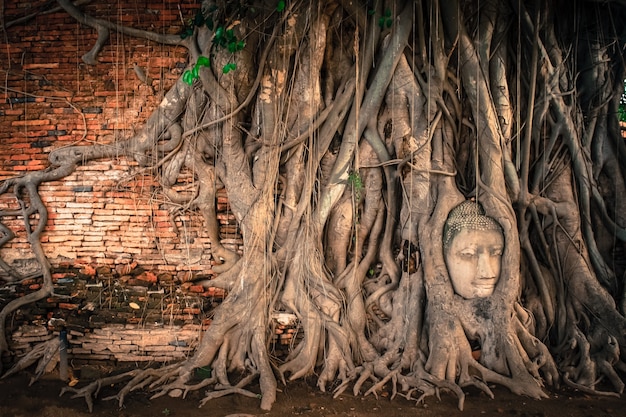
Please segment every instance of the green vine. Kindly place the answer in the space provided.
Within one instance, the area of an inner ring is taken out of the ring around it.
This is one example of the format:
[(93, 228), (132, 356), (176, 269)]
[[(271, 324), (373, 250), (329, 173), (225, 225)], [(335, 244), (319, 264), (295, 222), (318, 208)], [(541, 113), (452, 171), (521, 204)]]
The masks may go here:
[(358, 171), (353, 170), (349, 174), (348, 181), (354, 193), (356, 201), (359, 201), (362, 195), (364, 189), (364, 185), (361, 177)]

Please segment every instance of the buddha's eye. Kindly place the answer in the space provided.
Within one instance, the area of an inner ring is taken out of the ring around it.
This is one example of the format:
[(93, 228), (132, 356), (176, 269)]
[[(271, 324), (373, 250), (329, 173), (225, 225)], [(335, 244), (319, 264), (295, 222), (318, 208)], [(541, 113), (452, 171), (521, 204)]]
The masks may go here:
[(458, 254), (463, 258), (468, 258), (468, 259), (473, 257), (476, 256), (476, 252), (472, 250), (466, 250), (462, 251)]
[(494, 256), (501, 256), (503, 253), (503, 249), (501, 248), (496, 248), (491, 250), (491, 255)]

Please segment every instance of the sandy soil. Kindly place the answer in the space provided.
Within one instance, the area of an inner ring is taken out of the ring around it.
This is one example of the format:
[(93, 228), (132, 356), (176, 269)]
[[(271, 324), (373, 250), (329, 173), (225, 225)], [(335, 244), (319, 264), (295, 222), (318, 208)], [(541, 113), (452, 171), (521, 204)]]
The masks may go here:
[[(456, 407), (457, 401), (450, 393), (444, 393), (440, 398), (427, 398), (423, 404), (416, 404), (400, 397), (390, 400), (387, 392), (377, 398), (370, 396), (363, 398), (347, 393), (334, 400), (331, 394), (321, 393), (315, 386), (313, 380), (291, 383), (279, 392), (277, 402), (269, 413), (259, 409), (259, 400), (240, 396), (230, 396), (213, 400), (201, 408), (197, 407), (203, 392), (190, 393), (185, 400), (166, 397), (150, 400), (147, 392), (134, 392), (129, 395), (123, 408), (119, 409), (116, 401), (104, 401), (98, 398), (94, 403), (94, 412), (90, 415), (83, 399), (71, 399), (69, 395), (58, 397), (63, 383), (50, 374), (28, 388), (29, 375), (21, 374), (0, 381), (0, 417), (84, 417), (116, 417), (213, 417), (244, 417), (257, 416), (280, 417), (297, 416), (310, 417), (333, 416), (362, 417), (379, 416), (391, 417), (410, 416), (487, 416), (491, 415), (529, 417), (573, 417), (626, 416), (626, 399), (593, 397), (569, 390), (551, 392), (548, 399), (538, 401), (513, 395), (508, 390), (498, 387), (494, 389), (495, 399), (490, 399), (484, 394), (472, 389), (467, 390), (465, 410), (461, 412)], [(116, 394), (118, 387), (103, 387), (100, 398)]]

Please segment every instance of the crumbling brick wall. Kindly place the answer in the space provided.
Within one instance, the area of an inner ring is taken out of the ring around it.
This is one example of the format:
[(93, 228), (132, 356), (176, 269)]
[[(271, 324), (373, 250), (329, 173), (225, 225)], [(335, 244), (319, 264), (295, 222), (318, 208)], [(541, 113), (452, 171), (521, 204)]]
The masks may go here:
[[(42, 241), (45, 252), (52, 264), (55, 293), (67, 298), (54, 296), (18, 310), (11, 318), (12, 345), (17, 353), (23, 353), (39, 342), (55, 336), (53, 323), (62, 320), (70, 332), (71, 353), (75, 359), (100, 358), (123, 360), (121, 344), (127, 344), (133, 360), (169, 360), (187, 353), (198, 341), (192, 338), (179, 347), (149, 336), (163, 331), (193, 333), (209, 324), (209, 309), (220, 301), (224, 293), (195, 284), (194, 279), (213, 275), (210, 243), (198, 214), (168, 202), (151, 173), (126, 157), (87, 162), (68, 177), (41, 185), (40, 193), (49, 211), (49, 218)], [(0, 86), (0, 181), (25, 172), (41, 170), (49, 166), (48, 155), (54, 149), (72, 145), (105, 144), (124, 139), (138, 131), (186, 66), (188, 58), (185, 48), (157, 44), (111, 31), (110, 40), (100, 54), (98, 65), (87, 65), (80, 57), (91, 49), (98, 37), (94, 30), (78, 23), (63, 10), (41, 13), (50, 3), (42, 0), (27, 2), (5, 2), (3, 9), (6, 34), (0, 41), (0, 71), (3, 81)], [(89, 2), (80, 9), (95, 17), (166, 34), (181, 33), (187, 20), (193, 17), (199, 5), (195, 0), (138, 0), (125, 3)], [(0, 288), (0, 308), (13, 299), (39, 288), (40, 282), (21, 218), (15, 217), (2, 220), (17, 236), (0, 249), (1, 258), (25, 276), (34, 272), (35, 277)], [(219, 192), (216, 200), (222, 244), (231, 250), (240, 251), (242, 241), (234, 216), (230, 213), (226, 193)], [(97, 346), (111, 327), (129, 332), (114, 347)], [(278, 325), (276, 340), (283, 344), (289, 344), (288, 326)], [(9, 195), (0, 198), (0, 209), (16, 208), (16, 201)], [(148, 76), (147, 84), (137, 77), (137, 68)], [(152, 351), (140, 348), (151, 339)], [(110, 296), (113, 291), (122, 292), (121, 299)], [(182, 182), (195, 180), (191, 175)]]
[[(97, 38), (96, 31), (78, 23), (63, 10), (40, 14), (48, 1), (8, 2), (3, 7), (7, 42), (0, 44), (4, 88), (0, 102), (0, 180), (24, 172), (43, 169), (48, 166), (47, 156), (52, 149), (75, 144), (109, 143), (129, 136), (139, 129), (187, 65), (187, 54), (183, 47), (164, 46), (111, 31), (111, 39), (101, 52), (98, 65), (87, 65), (80, 58), (92, 48)], [(199, 216), (167, 202), (151, 174), (125, 158), (87, 162), (69, 177), (41, 186), (41, 194), (50, 212), (42, 246), (54, 266), (67, 261), (97, 265), (114, 265), (136, 261), (146, 268), (177, 273), (211, 273), (210, 244)], [(163, 0), (121, 3), (93, 2), (80, 7), (92, 16), (134, 27), (169, 34), (181, 33), (187, 20), (193, 17), (199, 4), (192, 0), (175, 1)], [(31, 256), (21, 220), (7, 219), (6, 223), (18, 236), (0, 249), (1, 258), (19, 268)], [(228, 211), (226, 196), (222, 194), (217, 201), (225, 246), (237, 250), (241, 241), (234, 218)], [(140, 68), (149, 78), (146, 84), (138, 78), (134, 68)], [(0, 207), (9, 207), (16, 203), (6, 196), (0, 202)]]

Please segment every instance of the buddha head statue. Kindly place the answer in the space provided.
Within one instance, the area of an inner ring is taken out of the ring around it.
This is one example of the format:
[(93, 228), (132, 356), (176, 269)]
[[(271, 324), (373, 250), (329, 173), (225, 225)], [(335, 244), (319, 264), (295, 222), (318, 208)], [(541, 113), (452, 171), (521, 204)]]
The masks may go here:
[(492, 294), (499, 279), (504, 242), (502, 228), (496, 220), (486, 215), (482, 206), (477, 202), (470, 200), (466, 200), (451, 210), (444, 226), (443, 241), (444, 257), (454, 291), (463, 298), (470, 299), (487, 297)]

